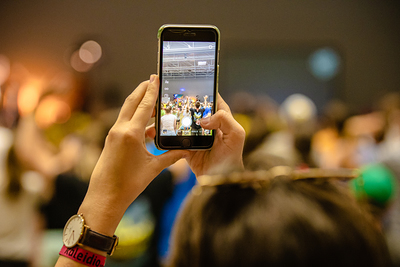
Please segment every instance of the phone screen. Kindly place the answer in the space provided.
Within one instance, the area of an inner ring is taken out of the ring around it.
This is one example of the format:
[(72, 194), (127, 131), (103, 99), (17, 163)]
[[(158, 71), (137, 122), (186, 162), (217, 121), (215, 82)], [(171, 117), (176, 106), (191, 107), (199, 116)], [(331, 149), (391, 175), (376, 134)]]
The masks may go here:
[(212, 130), (203, 129), (200, 125), (200, 119), (213, 115), (214, 98), (215, 76), (216, 42), (190, 41), (163, 41), (162, 56), (161, 112), (160, 125), (160, 136), (212, 136)]
[(158, 148), (163, 149), (208, 149), (212, 147), (215, 131), (201, 127), (200, 120), (215, 113), (218, 76), (219, 30), (214, 26), (184, 25), (168, 25), (159, 29), (159, 51), (158, 72), (160, 79), (160, 88), (158, 101), (156, 127), (157, 131), (155, 141)]

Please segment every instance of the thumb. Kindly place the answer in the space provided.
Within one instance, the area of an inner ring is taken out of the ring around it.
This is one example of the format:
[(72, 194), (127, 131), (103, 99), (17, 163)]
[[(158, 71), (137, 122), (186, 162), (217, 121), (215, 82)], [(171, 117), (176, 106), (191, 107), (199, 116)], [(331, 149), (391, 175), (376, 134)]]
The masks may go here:
[(244, 131), (242, 126), (236, 121), (230, 113), (224, 110), (220, 110), (211, 116), (206, 118), (203, 118), (200, 122), (202, 127), (206, 129), (219, 129), (225, 134), (229, 134), (230, 132), (237, 131)]

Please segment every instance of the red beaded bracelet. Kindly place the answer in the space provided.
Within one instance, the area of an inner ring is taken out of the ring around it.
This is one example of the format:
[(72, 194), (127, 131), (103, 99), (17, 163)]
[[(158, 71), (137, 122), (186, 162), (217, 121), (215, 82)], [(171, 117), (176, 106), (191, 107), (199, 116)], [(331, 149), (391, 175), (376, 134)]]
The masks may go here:
[(59, 255), (65, 256), (66, 257), (84, 265), (94, 267), (102, 267), (105, 265), (106, 257), (86, 250), (81, 248), (77, 246), (70, 248), (68, 248), (64, 245), (61, 249), (59, 253)]

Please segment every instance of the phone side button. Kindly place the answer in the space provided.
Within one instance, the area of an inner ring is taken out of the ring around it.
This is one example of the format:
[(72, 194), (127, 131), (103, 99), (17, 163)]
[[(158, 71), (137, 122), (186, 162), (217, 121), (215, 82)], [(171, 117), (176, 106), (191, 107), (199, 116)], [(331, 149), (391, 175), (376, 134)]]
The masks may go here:
[(181, 141), (181, 145), (184, 149), (185, 148), (191, 147), (191, 140), (187, 138), (186, 138)]

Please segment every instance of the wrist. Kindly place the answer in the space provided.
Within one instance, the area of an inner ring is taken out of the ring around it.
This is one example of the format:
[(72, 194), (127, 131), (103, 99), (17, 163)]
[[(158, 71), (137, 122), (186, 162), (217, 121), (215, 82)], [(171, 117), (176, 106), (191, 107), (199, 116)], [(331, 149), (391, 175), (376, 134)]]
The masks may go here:
[(123, 216), (125, 210), (119, 210), (117, 206), (112, 206), (106, 201), (102, 201), (86, 197), (85, 196), (85, 199), (82, 203), (78, 211), (78, 214), (82, 213), (84, 215), (86, 223), (93, 230), (104, 235), (113, 236), (118, 225)]
[[(81, 247), (85, 249), (88, 248), (88, 251), (104, 256), (105, 254), (112, 255), (115, 249), (118, 244), (118, 237), (114, 235), (110, 236), (98, 232), (99, 230), (95, 231), (88, 226), (83, 214), (76, 214), (69, 219), (65, 225), (63, 232), (63, 238), (64, 250), (60, 251), (64, 253), (62, 255), (66, 256), (65, 253), (70, 256), (71, 253), (74, 253)], [(99, 229), (98, 224), (93, 228)], [(110, 229), (105, 227), (104, 229)]]

